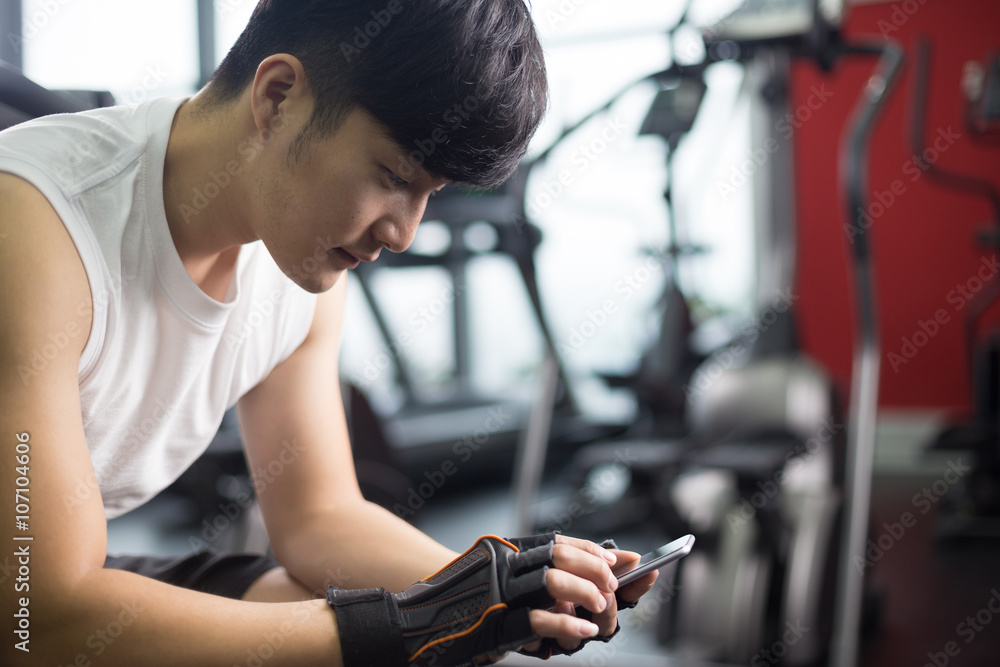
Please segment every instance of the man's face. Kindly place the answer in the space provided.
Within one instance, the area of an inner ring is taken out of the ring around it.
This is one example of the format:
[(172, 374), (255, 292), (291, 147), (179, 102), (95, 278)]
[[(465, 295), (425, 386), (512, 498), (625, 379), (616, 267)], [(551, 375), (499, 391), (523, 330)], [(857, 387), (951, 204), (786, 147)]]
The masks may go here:
[(412, 241), (430, 195), (445, 185), (446, 181), (431, 178), (423, 169), (406, 170), (407, 179), (400, 176), (404, 153), (387, 134), (385, 128), (361, 109), (351, 111), (337, 131), (326, 136), (310, 135), (300, 156), (293, 160), (288, 153), (305, 122), (292, 123), (292, 131), (276, 132), (257, 172), (257, 193), (259, 200), (254, 221), (254, 229), (282, 271), (305, 290), (316, 294), (330, 289), (345, 271), (355, 267), (359, 261), (375, 261), (384, 247), (393, 252), (403, 252)]

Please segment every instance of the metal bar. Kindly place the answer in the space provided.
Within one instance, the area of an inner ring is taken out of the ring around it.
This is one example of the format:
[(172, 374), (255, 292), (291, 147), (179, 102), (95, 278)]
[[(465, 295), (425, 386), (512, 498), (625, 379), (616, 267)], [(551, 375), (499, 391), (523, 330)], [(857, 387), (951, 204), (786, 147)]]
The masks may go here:
[(0, 62), (0, 101), (32, 118), (57, 113), (66, 113), (82, 111), (92, 108), (80, 98), (65, 92), (48, 90), (25, 77), (20, 71), (5, 63)]
[(902, 49), (893, 42), (848, 48), (848, 52), (881, 54), (880, 61), (852, 115), (841, 158), (841, 182), (845, 185), (850, 223), (853, 227), (851, 255), (854, 272), (854, 287), (858, 329), (852, 380), (847, 457), (844, 539), (840, 558), (831, 665), (835, 667), (855, 667), (857, 659), (864, 577), (865, 545), (867, 535), (878, 399), (880, 361), (878, 321), (869, 231), (862, 226), (867, 196), (867, 151), (874, 124), (899, 73), (904, 59)]
[(382, 310), (376, 300), (369, 283), (371, 271), (355, 271), (355, 277), (369, 306), (377, 327), (386, 345), (389, 354), (394, 361), (398, 382), (404, 393), (406, 404), (413, 404), (416, 400), (413, 383), (406, 366), (405, 361), (400, 354), (399, 345), (394, 344), (394, 337)]
[(472, 385), (471, 376), (472, 369), (470, 345), (471, 326), (468, 293), (467, 266), (471, 258), (466, 250), (464, 234), (469, 225), (463, 221), (459, 224), (451, 225), (452, 247), (446, 259), (446, 265), (453, 287), (453, 325), (455, 365), (454, 373), (455, 389), (460, 399), (467, 395)]
[(2, 31), (2, 39), (0, 39), (0, 59), (15, 67), (19, 70), (23, 70), (23, 36), (22, 13), (22, 0), (0, 0), (0, 31)]
[(199, 89), (207, 84), (215, 70), (216, 66), (215, 13), (213, 0), (197, 0), (198, 41), (199, 49)]
[(557, 369), (563, 392), (558, 396), (554, 406), (560, 408), (564, 408), (572, 412), (579, 412), (579, 401), (574, 395), (573, 388), (550, 327), (547, 321), (538, 285), (536, 268), (533, 253), (531, 257), (516, 257), (516, 263), (520, 272), (545, 344), (547, 354), (552, 356)]
[(514, 494), (516, 534), (525, 536), (535, 530), (533, 509), (537, 501), (548, 450), (553, 412), (560, 380), (560, 372), (557, 358), (553, 350), (549, 349), (542, 364), (537, 396), (527, 424), (520, 436), (514, 473), (513, 496)]

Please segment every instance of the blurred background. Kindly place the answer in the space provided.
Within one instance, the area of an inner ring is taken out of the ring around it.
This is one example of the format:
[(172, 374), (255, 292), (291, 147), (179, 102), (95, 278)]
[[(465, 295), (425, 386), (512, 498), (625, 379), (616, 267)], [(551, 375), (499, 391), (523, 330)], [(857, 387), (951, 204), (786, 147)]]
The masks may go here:
[[(997, 335), (1000, 152), (1000, 11), (992, 0), (819, 1), (801, 0), (535, 0), (530, 7), (546, 52), (551, 107), (518, 174), (505, 188), (483, 193), (450, 187), (432, 202), (412, 249), (352, 274), (341, 361), (341, 378), (360, 480), (367, 496), (459, 551), (481, 534), (558, 529), (643, 552), (689, 532), (698, 537), (693, 554), (665, 571), (657, 590), (625, 616), (621, 640), (555, 661), (570, 664), (991, 665), (1000, 651), (993, 619), (1000, 607), (1000, 346)], [(0, 58), (46, 89), (71, 91), (94, 105), (191, 95), (205, 82), (245, 25), (253, 0), (138, 3), (121, 0), (0, 0)], [(181, 554), (202, 547), (267, 550), (232, 413), (204, 458), (164, 495), (109, 525), (110, 552)], [(877, 378), (859, 385), (859, 341), (874, 341)], [(866, 99), (878, 105), (875, 123), (861, 134)], [(861, 161), (848, 161), (845, 145), (859, 136)], [(849, 200), (850, 183), (862, 184), (864, 200)]]

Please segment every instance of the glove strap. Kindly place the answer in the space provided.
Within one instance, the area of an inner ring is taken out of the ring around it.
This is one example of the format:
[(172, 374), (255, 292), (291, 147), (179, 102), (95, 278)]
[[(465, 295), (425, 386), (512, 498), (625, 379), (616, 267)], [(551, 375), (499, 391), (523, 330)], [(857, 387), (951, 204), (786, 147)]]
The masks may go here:
[(343, 662), (345, 667), (367, 667), (371, 665), (400, 666), (406, 665), (408, 661), (401, 630), (401, 619), (397, 605), (385, 588), (355, 590), (344, 590), (329, 586), (326, 599), (336, 613)]

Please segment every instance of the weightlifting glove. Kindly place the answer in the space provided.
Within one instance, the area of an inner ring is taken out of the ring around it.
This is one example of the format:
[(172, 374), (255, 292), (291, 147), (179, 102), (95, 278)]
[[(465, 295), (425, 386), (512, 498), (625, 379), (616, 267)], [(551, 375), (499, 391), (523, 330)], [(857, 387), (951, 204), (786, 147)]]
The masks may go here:
[(326, 600), (335, 611), (345, 667), (436, 665), (447, 667), (493, 664), (510, 652), (538, 639), (528, 622), (530, 609), (549, 609), (555, 602), (546, 589), (546, 574), (552, 563), (555, 533), (507, 540), (492, 536), (483, 536), (467, 551), (436, 574), (395, 595), (383, 589), (343, 590), (329, 586)]

